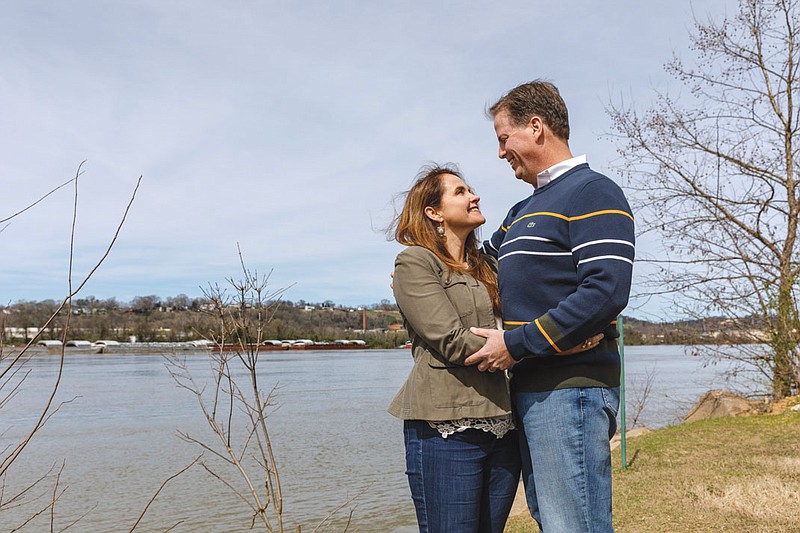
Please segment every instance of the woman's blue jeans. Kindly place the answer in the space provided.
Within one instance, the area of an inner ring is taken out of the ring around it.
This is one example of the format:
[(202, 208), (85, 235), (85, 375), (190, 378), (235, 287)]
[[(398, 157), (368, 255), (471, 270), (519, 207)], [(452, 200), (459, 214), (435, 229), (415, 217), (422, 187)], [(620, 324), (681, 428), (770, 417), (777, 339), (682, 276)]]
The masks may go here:
[(408, 420), (404, 422), (407, 474), (421, 533), (502, 533), (516, 493), (521, 465), (517, 430), (510, 431), (499, 440), (494, 434), (475, 429), (458, 432), (445, 438), (425, 421)]

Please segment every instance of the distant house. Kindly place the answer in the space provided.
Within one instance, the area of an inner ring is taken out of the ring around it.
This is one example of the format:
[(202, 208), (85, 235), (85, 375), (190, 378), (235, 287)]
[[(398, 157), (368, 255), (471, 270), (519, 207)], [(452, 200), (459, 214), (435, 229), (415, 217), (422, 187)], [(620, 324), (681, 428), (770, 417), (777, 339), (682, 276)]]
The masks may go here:
[[(27, 336), (28, 331), (24, 328), (18, 327), (6, 327), (4, 331), (6, 336), (23, 338)], [(37, 330), (34, 335), (39, 332)]]

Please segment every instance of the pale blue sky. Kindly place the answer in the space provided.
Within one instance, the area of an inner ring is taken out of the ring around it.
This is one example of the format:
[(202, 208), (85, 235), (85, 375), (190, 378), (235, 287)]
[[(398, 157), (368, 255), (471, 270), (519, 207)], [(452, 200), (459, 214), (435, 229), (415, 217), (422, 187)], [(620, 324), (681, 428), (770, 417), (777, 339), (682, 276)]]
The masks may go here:
[[(573, 154), (587, 153), (591, 166), (614, 177), (615, 147), (603, 134), (611, 129), (603, 107), (622, 96), (642, 107), (652, 100), (654, 90), (679, 91), (681, 87), (664, 73), (663, 65), (674, 52), (688, 59), (688, 35), (694, 20), (736, 11), (735, 0), (611, 1), (509, 1), (494, 5), (476, 1), (415, 2), (139, 1), (0, 1), (0, 106), (0, 220), (72, 176), (81, 160), (87, 160), (80, 184), (75, 277), (85, 273), (103, 252), (138, 176), (143, 175), (142, 187), (115, 250), (82, 294), (128, 300), (137, 295), (200, 295), (199, 287), (238, 273), (237, 241), (250, 267), (265, 272), (272, 268), (274, 287), (293, 284), (285, 298), (359, 305), (392, 298), (388, 278), (398, 247), (379, 230), (391, 220), (391, 198), (408, 187), (420, 166), (427, 161), (456, 162), (481, 196), (487, 236), (501, 220), (509, 206), (531, 192), (496, 155), (494, 132), (483, 110), (512, 86), (541, 77), (558, 84), (570, 110)], [(65, 294), (72, 195), (65, 188), (18, 218), (0, 233), (5, 266), (0, 271), (0, 301), (59, 299)], [(663, 309), (654, 302), (629, 314), (652, 318)], [(648, 243), (643, 243), (638, 255), (648, 254)]]

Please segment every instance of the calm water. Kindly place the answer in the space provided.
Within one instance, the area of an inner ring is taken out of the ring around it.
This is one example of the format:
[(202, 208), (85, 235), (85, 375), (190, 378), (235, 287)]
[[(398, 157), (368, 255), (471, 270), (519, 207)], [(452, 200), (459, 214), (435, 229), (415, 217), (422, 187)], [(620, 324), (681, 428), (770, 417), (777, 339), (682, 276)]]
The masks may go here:
[[(415, 531), (414, 513), (404, 474), (401, 423), (384, 411), (412, 365), (408, 349), (379, 351), (271, 352), (263, 357), (260, 378), (265, 389), (276, 386), (274, 410), (268, 420), (282, 480), (288, 531), (300, 524), (308, 532), (332, 510), (355, 495), (352, 530), (403, 533)], [(201, 439), (211, 439), (194, 397), (171, 380), (160, 355), (68, 355), (59, 399), (69, 400), (36, 437), (9, 474), (10, 483), (17, 486), (40, 476), (53, 465), (66, 461), (60, 487), (67, 489), (57, 506), (57, 529), (86, 514), (70, 531), (127, 532), (161, 482), (191, 462), (201, 450), (177, 438), (178, 429)], [(725, 385), (721, 375), (725, 367), (703, 367), (701, 361), (686, 355), (681, 347), (628, 347), (626, 354), (629, 415), (649, 375), (653, 385), (639, 422), (655, 428), (677, 421), (702, 392)], [(207, 533), (248, 531), (250, 511), (218, 482), (197, 466), (167, 485), (136, 532), (163, 531), (178, 523), (171, 531)], [(28, 364), (31, 371), (21, 393), (0, 411), (0, 449), (17, 441), (29, 426), (55, 376), (57, 357), (39, 355)], [(7, 531), (33, 507), (0, 513), (0, 531)], [(205, 379), (208, 366), (205, 354), (187, 355), (194, 376)], [(25, 531), (44, 531), (46, 520), (32, 523)], [(330, 530), (340, 530), (344, 514)]]

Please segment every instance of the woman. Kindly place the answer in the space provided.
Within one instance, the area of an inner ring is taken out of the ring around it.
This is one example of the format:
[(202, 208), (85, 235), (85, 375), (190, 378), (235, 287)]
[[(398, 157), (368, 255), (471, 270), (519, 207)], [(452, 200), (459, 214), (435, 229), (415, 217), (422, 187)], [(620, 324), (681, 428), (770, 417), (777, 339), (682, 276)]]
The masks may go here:
[(474, 366), (466, 367), (463, 360), (484, 345), (485, 339), (469, 333), (469, 327), (495, 328), (500, 311), (495, 260), (478, 252), (475, 230), (486, 221), (478, 207), (479, 198), (464, 182), (458, 170), (448, 165), (423, 168), (407, 195), (402, 211), (393, 226), (395, 239), (408, 247), (396, 259), (393, 285), (396, 301), (405, 319), (412, 343), (414, 366), (407, 380), (392, 402), (388, 412), (404, 420), (407, 473), (421, 532), (502, 532), (516, 492), (520, 468), (518, 441), (511, 414), (511, 405), (505, 373), (482, 373)]

